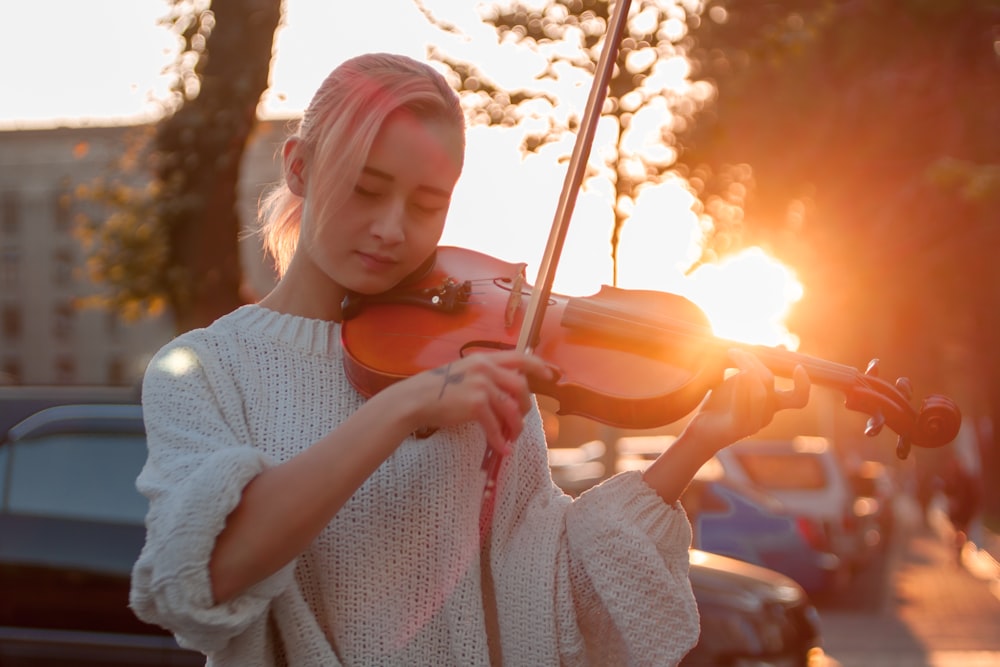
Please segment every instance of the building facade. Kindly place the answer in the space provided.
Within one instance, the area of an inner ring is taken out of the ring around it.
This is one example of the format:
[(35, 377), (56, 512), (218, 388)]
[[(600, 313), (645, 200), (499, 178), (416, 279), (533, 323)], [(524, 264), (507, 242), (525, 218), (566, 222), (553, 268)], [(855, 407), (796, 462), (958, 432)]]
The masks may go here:
[[(124, 126), (0, 131), (0, 385), (137, 385), (152, 354), (175, 334), (172, 319), (166, 315), (128, 323), (116, 313), (80, 304), (103, 288), (88, 281), (85, 270), (86, 253), (74, 232), (78, 215), (103, 215), (96, 205), (75, 196), (76, 189), (112, 172), (137, 128)], [(240, 212), (247, 224), (251, 223), (261, 190), (278, 177), (275, 161), (285, 123), (263, 122), (245, 159)], [(251, 236), (242, 242), (248, 288), (255, 294), (265, 293), (275, 278)], [(134, 175), (139, 180), (149, 175)]]

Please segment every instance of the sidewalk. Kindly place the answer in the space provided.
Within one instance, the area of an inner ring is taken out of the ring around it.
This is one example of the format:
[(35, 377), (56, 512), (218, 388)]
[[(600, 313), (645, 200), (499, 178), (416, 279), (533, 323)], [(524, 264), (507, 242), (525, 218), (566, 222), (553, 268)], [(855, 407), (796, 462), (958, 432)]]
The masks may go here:
[(925, 524), (913, 505), (902, 502), (897, 514), (899, 530), (888, 555), (882, 602), (879, 609), (868, 611), (821, 610), (821, 624), (829, 667), (997, 667), (1000, 663), (1000, 637), (996, 636), (1000, 620), (1000, 537), (988, 534), (979, 535), (980, 548), (971, 543), (962, 551), (960, 564), (952, 548), (952, 534), (946, 516), (934, 510)]

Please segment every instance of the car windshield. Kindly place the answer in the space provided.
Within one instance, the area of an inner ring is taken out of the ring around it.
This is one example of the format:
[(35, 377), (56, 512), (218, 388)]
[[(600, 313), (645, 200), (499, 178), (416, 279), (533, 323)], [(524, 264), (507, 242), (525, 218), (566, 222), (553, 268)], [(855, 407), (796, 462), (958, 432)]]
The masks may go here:
[(0, 449), (3, 481), (0, 485), (4, 512), (54, 517), (130, 523), (142, 523), (147, 509), (147, 500), (135, 489), (135, 480), (146, 459), (145, 438), (139, 434), (60, 434), (10, 443)]
[(754, 483), (769, 490), (781, 491), (788, 490), (811, 490), (822, 489), (827, 485), (822, 463), (818, 457), (809, 454), (799, 453), (775, 454), (755, 453), (740, 453), (738, 458), (749, 479)]

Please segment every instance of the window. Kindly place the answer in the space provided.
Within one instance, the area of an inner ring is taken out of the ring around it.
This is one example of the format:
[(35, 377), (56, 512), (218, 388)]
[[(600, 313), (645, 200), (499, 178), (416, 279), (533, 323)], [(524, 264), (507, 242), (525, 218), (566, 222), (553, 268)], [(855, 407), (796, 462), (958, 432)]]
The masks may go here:
[(0, 468), (8, 486), (0, 482), (5, 512), (28, 515), (136, 524), (142, 524), (147, 508), (147, 500), (135, 489), (135, 480), (146, 459), (145, 437), (141, 434), (101, 433), (81, 433), (77, 434), (57, 434), (5, 444), (0, 449)]
[(54, 216), (55, 230), (59, 233), (68, 233), (71, 229), (73, 206), (73, 195), (70, 189), (69, 179), (63, 179), (60, 185), (61, 187), (54, 192), (53, 196)]
[(2, 369), (0, 369), (0, 385), (5, 384), (15, 385), (21, 383), (22, 377), (22, 373), (20, 361), (15, 358), (9, 358), (3, 361)]
[(17, 246), (10, 244), (6, 244), (0, 250), (0, 287), (7, 289), (13, 289), (17, 287), (20, 281), (21, 252)]
[(76, 366), (75, 361), (72, 357), (66, 356), (60, 356), (55, 363), (55, 368), (56, 382), (60, 384), (73, 384), (76, 380)]
[(115, 340), (120, 339), (121, 331), (121, 322), (118, 313), (115, 311), (110, 309), (106, 311), (105, 320), (107, 334), (110, 339)]
[(53, 259), (54, 269), (53, 281), (55, 285), (62, 286), (68, 286), (73, 284), (74, 257), (72, 251), (66, 248), (56, 249)]
[(122, 385), (127, 384), (125, 373), (125, 366), (121, 359), (113, 358), (108, 362), (108, 375), (107, 380), (109, 385)]
[(817, 456), (801, 453), (778, 454), (742, 453), (737, 457), (752, 482), (772, 491), (787, 490), (813, 490), (826, 488), (827, 484), (826, 476), (822, 462)]
[(73, 336), (76, 314), (72, 304), (65, 302), (55, 305), (54, 320), (54, 328), (53, 333), (56, 338), (63, 341), (68, 340)]
[(17, 234), (20, 228), (20, 204), (17, 192), (3, 192), (0, 198), (0, 231), (4, 237), (12, 237)]
[(17, 305), (11, 304), (7, 304), (3, 306), (0, 327), (3, 339), (11, 341), (19, 339), (22, 335), (23, 321), (21, 308)]

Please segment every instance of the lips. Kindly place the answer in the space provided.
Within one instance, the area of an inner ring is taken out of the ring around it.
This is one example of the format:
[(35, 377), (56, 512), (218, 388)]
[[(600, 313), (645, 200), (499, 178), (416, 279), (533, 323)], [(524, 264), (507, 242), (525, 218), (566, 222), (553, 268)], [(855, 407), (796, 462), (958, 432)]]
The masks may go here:
[(369, 270), (382, 271), (391, 269), (398, 265), (398, 260), (391, 256), (377, 253), (368, 253), (359, 251), (357, 254), (362, 264)]

